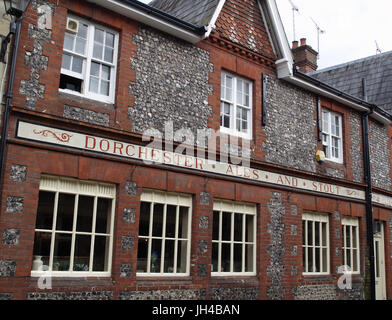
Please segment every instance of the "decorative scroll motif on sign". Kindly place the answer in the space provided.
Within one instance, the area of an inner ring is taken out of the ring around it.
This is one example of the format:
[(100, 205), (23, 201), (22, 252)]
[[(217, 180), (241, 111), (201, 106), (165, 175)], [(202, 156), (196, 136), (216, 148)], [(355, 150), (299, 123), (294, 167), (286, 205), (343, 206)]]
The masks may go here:
[(34, 130), (33, 132), (38, 135), (41, 135), (45, 137), (48, 137), (48, 134), (50, 134), (59, 141), (62, 142), (66, 143), (69, 142), (72, 135), (65, 133), (57, 134), (54, 132), (50, 130), (41, 130), (43, 131)]

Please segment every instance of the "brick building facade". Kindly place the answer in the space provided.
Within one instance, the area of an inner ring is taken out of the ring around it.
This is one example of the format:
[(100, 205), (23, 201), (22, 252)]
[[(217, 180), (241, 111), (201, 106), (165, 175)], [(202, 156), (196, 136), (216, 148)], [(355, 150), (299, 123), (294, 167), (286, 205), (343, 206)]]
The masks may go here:
[[(365, 193), (366, 189), (362, 121), (362, 114), (372, 110), (369, 120), (369, 135), (373, 201), (372, 212), (375, 224), (380, 227), (376, 235), (376, 259), (385, 261), (376, 272), (384, 287), (377, 289), (378, 298), (392, 298), (392, 184), (391, 156), (392, 117), (381, 109), (312, 81), (292, 70), (293, 60), (290, 49), (284, 39), (275, 1), (211, 1), (202, 13), (186, 8), (187, 1), (169, 1), (179, 11), (165, 12), (159, 9), (160, 1), (154, 1), (152, 8), (131, 0), (113, 1), (32, 0), (24, 15), (18, 54), (9, 127), (0, 218), (0, 299), (179, 299), (247, 299), (365, 299), (370, 293)], [(352, 266), (352, 289), (339, 289), (339, 266)], [(163, 139), (166, 152), (150, 146), (142, 135), (153, 128), (149, 135)], [(228, 153), (236, 160), (249, 157), (249, 166), (222, 161)], [(51, 289), (39, 287), (41, 277), (50, 277)], [(216, 148), (210, 149), (210, 142), (218, 130), (224, 133), (217, 140)], [(326, 152), (327, 160), (321, 163), (315, 158), (318, 150)], [(206, 145), (217, 161), (205, 161)], [(183, 153), (174, 151), (185, 142)], [(199, 139), (200, 131), (208, 134)]]

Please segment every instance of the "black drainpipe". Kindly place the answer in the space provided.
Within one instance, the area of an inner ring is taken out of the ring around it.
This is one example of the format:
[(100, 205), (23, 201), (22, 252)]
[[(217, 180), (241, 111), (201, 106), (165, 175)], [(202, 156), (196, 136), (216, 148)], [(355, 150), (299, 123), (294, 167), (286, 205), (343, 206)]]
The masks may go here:
[[(375, 105), (370, 110), (370, 111), (362, 114), (362, 121), (364, 161), (364, 178), (366, 186), (365, 194), (366, 204), (366, 214), (367, 236), (369, 254), (370, 292), (370, 300), (376, 300), (375, 268), (374, 245), (373, 221), (372, 202), (372, 184), (370, 162), (369, 134), (369, 116), (374, 113)], [(363, 95), (366, 100), (366, 90), (366, 84), (365, 79), (362, 80), (363, 88)]]
[[(20, 39), (21, 29), (23, 16), (16, 18), (11, 24), (10, 28), (10, 32), (15, 34), (13, 48), (10, 72), (6, 97), (5, 108), (1, 135), (0, 156), (0, 211), (2, 207), (3, 188), (4, 184), (5, 161), (7, 149), (7, 135), (9, 122), (11, 103), (13, 96), (12, 91), (14, 83), (15, 74), (16, 62)], [(31, 1), (29, 1), (25, 9), (27, 9)]]

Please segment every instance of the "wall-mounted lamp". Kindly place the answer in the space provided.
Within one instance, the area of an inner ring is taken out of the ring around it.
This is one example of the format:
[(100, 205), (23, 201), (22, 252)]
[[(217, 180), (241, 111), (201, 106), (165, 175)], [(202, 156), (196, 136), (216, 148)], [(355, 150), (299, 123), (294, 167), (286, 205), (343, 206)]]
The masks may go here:
[(15, 34), (16, 30), (16, 20), (20, 18), (23, 14), (26, 9), (28, 2), (28, 0), (3, 0), (6, 14), (8, 14), (15, 17), (15, 18), (10, 24), (10, 30), (7, 36), (3, 38), (1, 42), (0, 57), (0, 62), (5, 63), (6, 63), (5, 58), (6, 52), (12, 35)]
[(326, 157), (324, 152), (320, 150), (318, 150), (316, 154), (316, 159), (319, 164), (321, 164), (325, 161)]
[(6, 13), (10, 15), (14, 16), (17, 18), (21, 17), (26, 8), (27, 4), (27, 0), (3, 0)]

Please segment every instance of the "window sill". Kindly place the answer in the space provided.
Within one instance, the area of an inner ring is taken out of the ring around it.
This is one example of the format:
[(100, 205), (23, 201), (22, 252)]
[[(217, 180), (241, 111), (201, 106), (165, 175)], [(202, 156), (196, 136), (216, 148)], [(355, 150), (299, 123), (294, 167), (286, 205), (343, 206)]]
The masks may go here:
[(252, 141), (252, 136), (249, 134), (238, 133), (238, 132), (233, 130), (222, 127), (220, 127), (219, 131), (220, 133), (234, 138), (247, 140)]
[(62, 271), (57, 272), (53, 272), (43, 271), (44, 272), (36, 271), (32, 271), (31, 274), (31, 278), (49, 277), (54, 278), (60, 278), (67, 279), (71, 278), (74, 279), (81, 278), (79, 279), (96, 278), (109, 278), (111, 277), (111, 273), (107, 272), (96, 272), (92, 273), (86, 272), (60, 272)]
[(90, 102), (95, 104), (97, 103), (108, 106), (112, 106), (114, 105), (114, 101), (110, 99), (106, 99), (103, 97), (98, 99), (91, 96), (84, 95), (79, 93), (75, 91), (64, 89), (59, 89), (59, 94), (67, 99), (81, 103), (85, 103), (90, 101)]

